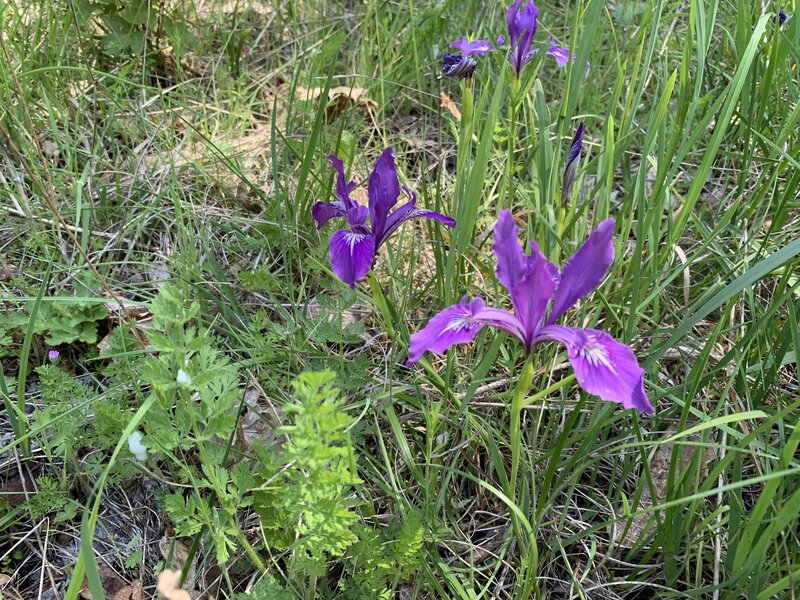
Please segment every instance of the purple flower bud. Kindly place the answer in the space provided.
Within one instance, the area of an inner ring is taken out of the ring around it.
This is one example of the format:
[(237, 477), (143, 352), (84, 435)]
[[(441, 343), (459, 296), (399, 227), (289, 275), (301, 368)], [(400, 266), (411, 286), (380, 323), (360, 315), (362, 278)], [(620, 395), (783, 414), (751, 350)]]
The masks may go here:
[(575, 180), (582, 153), (582, 144), (584, 128), (584, 123), (581, 121), (572, 142), (565, 165), (562, 184), (562, 204), (566, 204), (569, 199)]
[(457, 54), (445, 53), (442, 58), (442, 66), (445, 76), (451, 77), (466, 78), (471, 77), (474, 71), (477, 66), (477, 62), (469, 56), (464, 56)]

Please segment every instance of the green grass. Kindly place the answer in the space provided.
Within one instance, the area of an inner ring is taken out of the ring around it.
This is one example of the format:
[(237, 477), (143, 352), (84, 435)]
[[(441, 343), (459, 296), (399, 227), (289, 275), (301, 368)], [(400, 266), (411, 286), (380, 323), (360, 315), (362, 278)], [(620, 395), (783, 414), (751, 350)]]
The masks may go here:
[[(186, 587), (230, 599), (261, 578), (261, 597), (566, 598), (794, 598), (800, 593), (797, 346), (800, 339), (800, 84), (800, 22), (794, 15), (779, 29), (772, 16), (780, 6), (740, 2), (540, 3), (539, 45), (551, 34), (578, 56), (564, 71), (539, 51), (515, 94), (503, 51), (481, 59), (471, 89), (440, 76), (441, 53), (460, 35), (493, 39), (505, 30), (504, 2), (379, 0), (154, 4), (147, 30), (146, 2), (122, 24), (109, 13), (87, 17), (88, 2), (34, 2), (0, 6), (0, 298), (0, 390), (6, 411), (1, 421), (0, 572), (11, 577), (1, 594), (35, 598), (43, 589), (75, 599), (85, 579), (95, 595), (111, 597), (109, 567), (153, 593), (159, 568), (182, 568)], [(507, 203), (550, 260), (562, 264), (602, 218), (616, 217), (616, 259), (603, 285), (565, 317), (571, 324), (598, 325), (635, 348), (657, 415), (645, 418), (580, 392), (558, 346), (536, 347), (532, 382), (522, 412), (519, 476), (512, 482), (511, 398), (526, 357), (514, 341), (493, 332), (412, 370), (405, 368), (407, 338), (439, 310), (469, 293), (506, 308), (510, 302), (495, 278), (490, 227)], [(354, 178), (362, 182), (385, 146), (394, 146), (401, 181), (416, 191), (421, 205), (459, 217), (456, 230), (416, 221), (403, 227), (377, 258), (375, 281), (351, 291), (330, 272), (326, 247), (333, 223), (317, 232), (308, 211), (315, 201), (331, 199), (333, 178), (325, 157), (336, 152)], [(293, 383), (302, 371), (333, 371), (349, 432), (291, 456), (241, 445), (236, 423), (252, 415), (268, 430), (295, 417)], [(317, 562), (279, 535), (288, 497), (309, 499), (298, 472), (326, 478), (329, 471), (342, 477), (329, 518), (338, 542), (296, 535), (325, 558)], [(97, 303), (107, 307), (94, 338), (61, 343), (58, 367), (79, 385), (68, 400), (48, 391), (60, 375), (46, 369), (49, 335), (77, 330)], [(560, 206), (560, 181), (569, 143), (579, 120), (586, 123), (585, 151), (570, 205)], [(128, 434), (140, 426), (161, 445), (138, 467), (127, 450)], [(214, 396), (214, 380), (201, 384), (200, 348), (221, 355), (201, 365), (236, 384)], [(193, 369), (193, 393), (163, 378), (156, 366)], [(191, 516), (180, 522), (166, 492), (199, 499)], [(80, 510), (67, 515), (63, 502), (36, 500), (38, 487), (55, 487)], [(357, 88), (359, 100), (324, 100), (331, 88)], [(195, 559), (177, 561), (157, 544), (161, 538)], [(462, 110), (461, 123), (441, 104), (444, 93)], [(185, 306), (172, 323), (164, 306)], [(127, 321), (145, 338), (123, 336)], [(368, 579), (388, 591), (364, 592)], [(119, 523), (132, 519), (140, 539)]]

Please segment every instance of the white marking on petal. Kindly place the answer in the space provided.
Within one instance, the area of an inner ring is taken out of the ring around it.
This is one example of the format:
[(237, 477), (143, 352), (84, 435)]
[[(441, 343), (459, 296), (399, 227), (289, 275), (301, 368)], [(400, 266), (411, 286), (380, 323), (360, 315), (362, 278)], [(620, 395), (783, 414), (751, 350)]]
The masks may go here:
[(601, 364), (613, 373), (616, 373), (614, 366), (612, 365), (604, 348), (598, 344), (595, 336), (587, 335), (587, 338), (583, 345), (577, 349), (578, 353), (593, 366), (597, 366)]
[(450, 331), (462, 331), (471, 329), (477, 322), (473, 319), (469, 317), (463, 316), (465, 317), (457, 317), (451, 320), (447, 325), (442, 331), (442, 333)]

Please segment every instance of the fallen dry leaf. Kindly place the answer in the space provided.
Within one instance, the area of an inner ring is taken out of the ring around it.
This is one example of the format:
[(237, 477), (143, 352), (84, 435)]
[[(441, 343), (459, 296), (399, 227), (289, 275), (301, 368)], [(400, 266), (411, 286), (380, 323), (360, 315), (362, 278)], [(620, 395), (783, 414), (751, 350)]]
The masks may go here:
[[(162, 557), (166, 560), (171, 559), (170, 567), (174, 570), (181, 571), (188, 559), (190, 547), (179, 539), (165, 536), (160, 539), (158, 544)], [(194, 562), (187, 573), (187, 579), (192, 580), (194, 573)]]
[(283, 410), (267, 398), (262, 398), (260, 390), (255, 387), (251, 387), (245, 393), (245, 402), (247, 409), (240, 419), (237, 428), (235, 443), (236, 448), (243, 453), (252, 453), (252, 446), (257, 441), (268, 447), (276, 443), (275, 434), (275, 429), (280, 426), (283, 415)]
[(441, 106), (447, 110), (457, 121), (461, 121), (461, 114), (459, 109), (448, 95), (442, 90), (440, 93)]
[(186, 591), (181, 589), (179, 584), (181, 573), (179, 570), (171, 570), (167, 569), (159, 573), (157, 583), (157, 592), (163, 596), (167, 600), (191, 600), (190, 594)]
[[(340, 114), (350, 103), (358, 108), (369, 109), (377, 109), (378, 105), (375, 101), (368, 97), (368, 93), (365, 88), (357, 87), (339, 86), (330, 88), (328, 92), (328, 104), (326, 110), (327, 116), (334, 116)], [(297, 98), (303, 101), (312, 101), (317, 99), (323, 92), (325, 88), (307, 88), (300, 86), (296, 86), (295, 91)]]
[(112, 600), (143, 600), (143, 588), (141, 582), (137, 580), (131, 584), (119, 590)]

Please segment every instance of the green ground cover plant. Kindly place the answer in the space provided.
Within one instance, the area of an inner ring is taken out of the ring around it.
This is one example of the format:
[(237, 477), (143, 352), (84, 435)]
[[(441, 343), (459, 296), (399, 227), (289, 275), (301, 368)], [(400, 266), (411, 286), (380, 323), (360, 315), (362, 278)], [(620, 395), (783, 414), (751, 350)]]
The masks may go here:
[(2, 598), (454, 599), (793, 598), (800, 594), (800, 400), (796, 354), (800, 335), (800, 27), (794, 3), (581, 0), (575, 3), (435, 0), (8, 1), (0, 6), (0, 590)]

